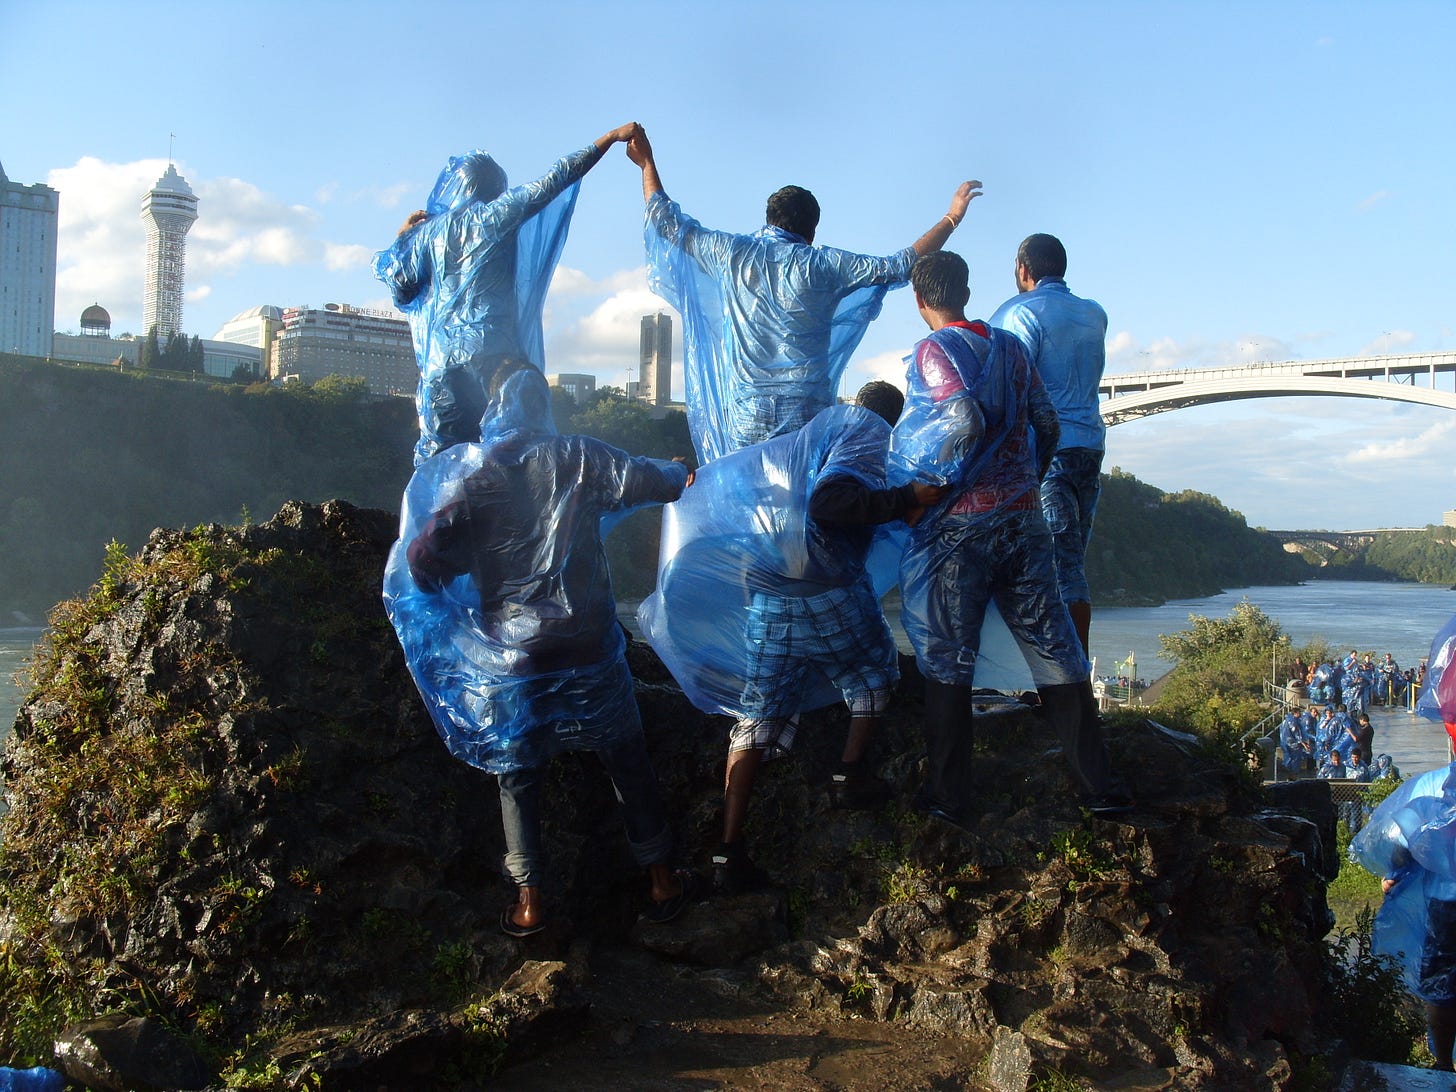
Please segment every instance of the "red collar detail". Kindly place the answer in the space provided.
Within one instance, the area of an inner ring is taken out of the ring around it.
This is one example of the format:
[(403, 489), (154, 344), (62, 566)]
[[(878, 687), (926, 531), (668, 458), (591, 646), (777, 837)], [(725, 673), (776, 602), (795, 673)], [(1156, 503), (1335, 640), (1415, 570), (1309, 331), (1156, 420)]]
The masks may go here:
[(990, 328), (982, 321), (978, 320), (972, 321), (962, 320), (949, 323), (948, 326), (965, 328), (970, 330), (980, 336), (986, 338), (990, 338)]

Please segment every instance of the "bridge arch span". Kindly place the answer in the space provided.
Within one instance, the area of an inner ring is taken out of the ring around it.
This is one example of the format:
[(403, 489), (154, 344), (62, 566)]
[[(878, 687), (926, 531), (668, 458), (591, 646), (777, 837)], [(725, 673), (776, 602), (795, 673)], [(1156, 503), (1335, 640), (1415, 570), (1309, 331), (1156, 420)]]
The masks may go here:
[(1223, 377), (1215, 379), (1191, 379), (1145, 390), (1117, 394), (1102, 400), (1100, 410), (1104, 422), (1109, 426), (1176, 409), (1243, 399), (1294, 396), (1329, 396), (1373, 398), (1408, 402), (1456, 410), (1456, 392), (1376, 380), (1294, 375), (1265, 375), (1256, 377)]

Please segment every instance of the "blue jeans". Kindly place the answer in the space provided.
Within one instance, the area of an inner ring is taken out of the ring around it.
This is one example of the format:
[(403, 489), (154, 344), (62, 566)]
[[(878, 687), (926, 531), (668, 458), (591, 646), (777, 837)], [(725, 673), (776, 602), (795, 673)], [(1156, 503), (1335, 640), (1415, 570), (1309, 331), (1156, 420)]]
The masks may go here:
[[(643, 867), (668, 860), (672, 851), (672, 837), (661, 795), (639, 722), (634, 731), (609, 747), (595, 750), (612, 783), (626, 828), (627, 839), (635, 860)], [(542, 793), (547, 767), (544, 763), (497, 775), (506, 846), (505, 871), (520, 886), (541, 886), (544, 876), (544, 856), (541, 833)]]
[(1040, 489), (1042, 511), (1053, 540), (1058, 589), (1063, 603), (1090, 602), (1090, 592), (1085, 573), (1085, 555), (1090, 540), (1100, 489), (1100, 469), (1103, 457), (1103, 451), (1080, 447), (1060, 450), (1054, 456)]

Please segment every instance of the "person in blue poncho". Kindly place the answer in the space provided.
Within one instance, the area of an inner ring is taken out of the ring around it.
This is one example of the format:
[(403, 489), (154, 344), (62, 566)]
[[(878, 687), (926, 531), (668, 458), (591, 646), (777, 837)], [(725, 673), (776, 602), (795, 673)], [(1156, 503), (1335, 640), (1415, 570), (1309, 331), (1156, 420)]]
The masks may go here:
[(972, 689), (987, 605), (994, 599), (1030, 670), (1048, 719), (1058, 733), (1085, 806), (1103, 815), (1128, 809), (1132, 802), (1113, 777), (1089, 676), (1090, 667), (1056, 585), (1052, 541), (1040, 506), (1038, 482), (1058, 444), (1057, 415), (1018, 338), (965, 316), (969, 293), (967, 265), (959, 255), (944, 251), (918, 260), (911, 281), (919, 313), (932, 332), (908, 357), (907, 406), (891, 440), (892, 471), (951, 484), (950, 496), (912, 527), (901, 565), (902, 619), (926, 680), (927, 777), (920, 801), (931, 814), (964, 826), (968, 820), (973, 742)]
[(491, 372), (506, 357), (525, 359), (543, 368), (541, 317), (546, 292), (565, 238), (579, 182), (613, 143), (625, 142), (639, 127), (633, 122), (611, 130), (586, 147), (561, 159), (541, 179), (508, 189), (505, 172), (488, 153), (479, 150), (451, 158), (441, 172), (424, 210), (415, 211), (406, 221), (393, 245), (375, 256), (374, 274), (391, 289), (394, 304), (408, 316), (421, 375), (417, 396), (421, 435), (415, 451), (415, 465), (451, 444), (477, 441)]
[(1377, 807), (1349, 848), (1349, 856), (1382, 878), (1383, 901), (1374, 920), (1372, 947), (1376, 953), (1397, 959), (1407, 988), (1425, 1004), (1431, 1049), (1436, 1069), (1450, 1071), (1456, 1035), (1456, 766), (1455, 762), (1406, 781)]
[[(885, 488), (885, 465), (891, 427), (899, 417), (904, 397), (893, 385), (876, 380), (860, 390), (854, 406), (834, 406), (820, 412), (803, 430), (762, 444), (764, 460), (785, 469), (789, 493), (806, 498), (803, 563), (795, 579), (783, 573), (752, 595), (743, 636), (748, 655), (739, 716), (731, 731), (725, 777), (723, 841), (712, 856), (714, 890), (727, 895), (761, 886), (767, 877), (749, 859), (743, 836), (753, 784), (762, 761), (787, 752), (794, 740), (800, 699), (812, 677), (826, 677), (841, 693), (852, 715), (840, 765), (830, 781), (835, 806), (856, 809), (883, 804), (888, 788), (868, 771), (867, 748), (898, 679), (898, 652), (865, 568), (875, 525), (911, 520), (945, 496), (945, 487), (921, 482)], [(787, 450), (805, 445), (814, 449), (795, 458)]]
[(691, 478), (684, 464), (631, 456), (591, 437), (558, 435), (551, 418), (549, 387), (537, 368), (508, 358), (494, 370), (488, 392), (493, 409), (484, 424), (482, 443), (455, 445), (418, 469), (406, 497), (402, 534), (386, 573), (386, 602), (419, 687), (451, 752), (498, 776), (508, 872), (519, 892), (500, 917), (503, 932), (522, 937), (543, 929), (541, 811), (546, 764), (562, 749), (592, 750), (599, 756), (616, 790), (633, 854), (652, 879), (648, 920), (665, 922), (678, 914), (691, 894), (691, 874), (671, 869), (672, 835), (644, 740), (601, 539), (603, 514), (677, 499)]
[(878, 315), (885, 290), (905, 284), (915, 258), (941, 249), (979, 191), (980, 182), (963, 182), (952, 196), (949, 210), (913, 244), (890, 256), (875, 257), (814, 245), (820, 212), (813, 194), (797, 186), (784, 186), (768, 199), (765, 227), (751, 235), (706, 229), (666, 196), (647, 135), (639, 129), (628, 143), (627, 154), (642, 169), (646, 214), (646, 240), (650, 286), (684, 316), (685, 385), (690, 433), (704, 463), (739, 448), (797, 429), (833, 402), (843, 371), (869, 323)]
[(1101, 416), (1098, 391), (1105, 365), (1106, 313), (1098, 303), (1071, 294), (1066, 283), (1067, 254), (1057, 237), (1040, 232), (1024, 239), (1017, 252), (1014, 273), (1018, 294), (995, 311), (989, 322), (1020, 337), (1057, 411), (1061, 430), (1059, 445), (1040, 487), (1041, 506), (1053, 537), (1059, 589), (1073, 619), (1085, 655), (1090, 652), (1089, 635), (1092, 610), (1084, 565), (1100, 492), (1100, 471), (1105, 445), (1105, 425)]
[(1279, 734), (1281, 753), (1281, 763), (1287, 772), (1298, 775), (1313, 769), (1312, 741), (1305, 733), (1305, 723), (1302, 711), (1296, 705), (1287, 712), (1279, 728)]

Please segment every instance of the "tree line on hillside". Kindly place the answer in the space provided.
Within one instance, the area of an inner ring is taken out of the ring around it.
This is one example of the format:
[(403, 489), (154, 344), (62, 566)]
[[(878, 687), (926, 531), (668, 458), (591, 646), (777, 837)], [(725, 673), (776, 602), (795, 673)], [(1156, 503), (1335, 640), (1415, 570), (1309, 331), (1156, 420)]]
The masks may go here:
[[(54, 602), (80, 594), (99, 576), (106, 544), (114, 540), (137, 551), (152, 529), (269, 518), (287, 500), (341, 500), (394, 512), (410, 474), (417, 423), (410, 399), (372, 399), (363, 380), (329, 377), (311, 385), (163, 383), (160, 374), (65, 366), (0, 354), (0, 580), (0, 624), (18, 610), (37, 621)], [(1114, 468), (1107, 474), (1087, 566), (1095, 601), (1105, 604), (1138, 604), (1211, 594), (1226, 588), (1305, 579), (1315, 570), (1211, 496), (1192, 492), (1168, 494)], [(693, 454), (685, 416), (676, 410), (663, 415), (607, 386), (581, 406), (564, 389), (552, 391), (558, 428), (593, 435), (635, 454), (666, 458)], [(655, 579), (659, 520), (650, 509), (622, 522), (607, 542), (619, 596), (636, 599), (649, 592)], [(1456, 581), (1456, 568), (1439, 565), (1451, 542), (1433, 531), (1431, 539), (1371, 547), (1369, 568), (1348, 568), (1350, 577), (1394, 571), (1406, 578)]]
[(1456, 527), (1429, 525), (1422, 530), (1402, 532), (1381, 532), (1367, 545), (1355, 550), (1304, 551), (1305, 560), (1318, 569), (1317, 575), (1323, 578), (1366, 580), (1409, 580), (1450, 585), (1456, 584)]

